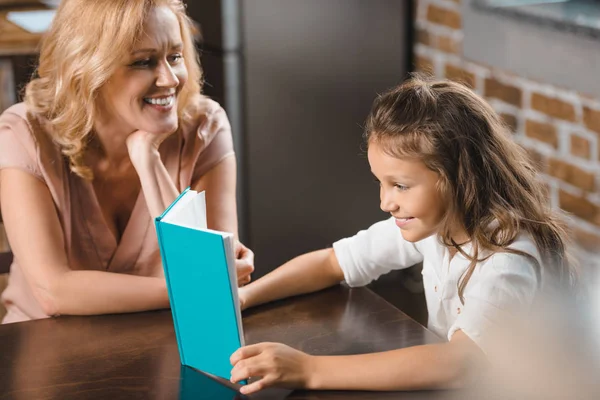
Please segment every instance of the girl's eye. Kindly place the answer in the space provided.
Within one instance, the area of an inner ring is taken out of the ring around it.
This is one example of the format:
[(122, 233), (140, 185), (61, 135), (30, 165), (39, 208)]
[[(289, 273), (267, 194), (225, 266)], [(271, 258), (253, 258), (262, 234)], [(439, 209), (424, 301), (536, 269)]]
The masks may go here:
[(393, 185), (398, 189), (402, 191), (405, 191), (409, 189), (410, 188), (404, 185), (398, 184)]

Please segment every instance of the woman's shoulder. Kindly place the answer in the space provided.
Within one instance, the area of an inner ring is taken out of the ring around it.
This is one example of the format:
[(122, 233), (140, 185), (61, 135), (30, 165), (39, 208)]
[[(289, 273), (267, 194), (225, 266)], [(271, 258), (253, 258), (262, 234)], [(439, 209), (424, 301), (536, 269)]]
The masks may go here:
[(198, 136), (207, 142), (210, 142), (216, 133), (223, 128), (230, 128), (228, 119), (224, 109), (219, 103), (201, 94), (195, 98), (186, 115), (181, 122), (184, 137)]
[(17, 146), (28, 149), (37, 147), (38, 140), (34, 134), (30, 121), (28, 106), (24, 103), (18, 103), (13, 105), (0, 114), (0, 134), (4, 139), (2, 142), (5, 151), (18, 151)]
[(30, 137), (34, 142), (38, 142), (48, 138), (47, 129), (47, 121), (45, 118), (34, 113), (30, 110), (26, 103), (23, 102), (12, 105), (0, 114), (0, 128), (7, 128), (19, 136), (24, 137)]
[(57, 156), (59, 157), (60, 153), (54, 145), (48, 132), (47, 120), (42, 117), (32, 113), (25, 103), (19, 103), (10, 107), (0, 114), (0, 163), (4, 167), (8, 166), (25, 167), (29, 170), (33, 170), (39, 172), (39, 168), (45, 161), (54, 162)]

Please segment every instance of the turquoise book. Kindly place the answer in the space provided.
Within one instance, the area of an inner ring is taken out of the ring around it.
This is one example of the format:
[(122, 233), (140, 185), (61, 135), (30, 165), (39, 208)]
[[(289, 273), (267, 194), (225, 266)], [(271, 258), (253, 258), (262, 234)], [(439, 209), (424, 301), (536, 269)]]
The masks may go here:
[(237, 289), (233, 234), (207, 229), (206, 218), (206, 201), (204, 192), (199, 193), (188, 188), (155, 221), (158, 240), (167, 286), (181, 364), (222, 378), (229, 379), (232, 366), (229, 360), (231, 354), (244, 345), (244, 338)]

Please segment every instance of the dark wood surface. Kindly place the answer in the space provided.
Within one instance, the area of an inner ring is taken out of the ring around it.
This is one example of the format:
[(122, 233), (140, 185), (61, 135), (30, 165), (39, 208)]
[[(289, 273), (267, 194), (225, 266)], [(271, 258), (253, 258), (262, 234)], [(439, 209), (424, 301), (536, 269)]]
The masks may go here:
[[(87, 317), (62, 317), (0, 326), (0, 399), (184, 399), (180, 394), (180, 364), (170, 310), (144, 313)], [(246, 311), (243, 316), (246, 344), (264, 341), (279, 341), (309, 353), (322, 355), (351, 354), (380, 351), (440, 341), (438, 337), (366, 288), (355, 289), (339, 286), (322, 292), (274, 303)], [(431, 391), (406, 393), (337, 392), (294, 391), (287, 397), (295, 399), (342, 399), (352, 398), (417, 399), (444, 398), (444, 392)], [(263, 394), (257, 398), (282, 398), (287, 392), (274, 390)]]

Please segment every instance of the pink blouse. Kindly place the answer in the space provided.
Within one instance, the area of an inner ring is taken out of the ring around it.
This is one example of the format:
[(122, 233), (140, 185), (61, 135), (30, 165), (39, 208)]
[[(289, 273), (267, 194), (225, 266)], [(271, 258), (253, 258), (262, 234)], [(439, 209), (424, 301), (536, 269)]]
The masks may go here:
[[(30, 174), (43, 182), (49, 189), (61, 224), (70, 268), (74, 270), (98, 270), (146, 276), (161, 261), (153, 222), (141, 189), (119, 244), (105, 222), (91, 182), (85, 180), (70, 172), (67, 162), (47, 133), (45, 119), (30, 114), (23, 102), (11, 107), (0, 115), (0, 168), (17, 168)], [(202, 115), (193, 123), (183, 125), (178, 134), (172, 135), (162, 143), (159, 150), (165, 167), (180, 191), (197, 182), (200, 177), (225, 158), (234, 155), (230, 125), (224, 110), (214, 101), (202, 98)], [(8, 312), (1, 323), (8, 323), (48, 317), (35, 298), (19, 263), (16, 255), (10, 271), (7, 287), (0, 297)]]

